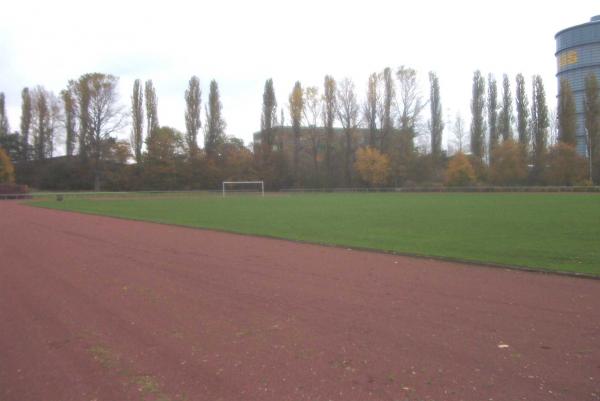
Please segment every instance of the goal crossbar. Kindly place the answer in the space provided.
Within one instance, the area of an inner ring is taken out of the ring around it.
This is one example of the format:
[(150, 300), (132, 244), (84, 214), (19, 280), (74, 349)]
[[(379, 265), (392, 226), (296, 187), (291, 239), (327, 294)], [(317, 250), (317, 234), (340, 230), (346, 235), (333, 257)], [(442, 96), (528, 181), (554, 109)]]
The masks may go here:
[(224, 197), (226, 193), (226, 186), (229, 184), (243, 184), (241, 185), (250, 184), (256, 184), (256, 185), (260, 184), (261, 195), (264, 196), (264, 181), (223, 181), (222, 184), (222, 196)]

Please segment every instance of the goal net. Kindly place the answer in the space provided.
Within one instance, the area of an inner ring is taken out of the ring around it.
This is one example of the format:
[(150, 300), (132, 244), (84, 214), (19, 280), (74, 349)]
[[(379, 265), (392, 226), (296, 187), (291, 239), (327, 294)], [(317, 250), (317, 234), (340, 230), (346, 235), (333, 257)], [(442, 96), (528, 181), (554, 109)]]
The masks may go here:
[(258, 193), (264, 196), (264, 181), (224, 181), (222, 184), (222, 197), (226, 196), (227, 194), (240, 193), (244, 194), (249, 193)]

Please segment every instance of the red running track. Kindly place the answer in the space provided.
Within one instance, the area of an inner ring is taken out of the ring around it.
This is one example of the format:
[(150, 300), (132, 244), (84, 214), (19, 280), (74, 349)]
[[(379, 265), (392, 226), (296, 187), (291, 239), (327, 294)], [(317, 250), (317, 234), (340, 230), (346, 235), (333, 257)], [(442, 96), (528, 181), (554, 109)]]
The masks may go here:
[(353, 400), (468, 400), (600, 400), (600, 281), (472, 266), (327, 247), (34, 208), (13, 202), (0, 202), (0, 401), (243, 400), (290, 401)]

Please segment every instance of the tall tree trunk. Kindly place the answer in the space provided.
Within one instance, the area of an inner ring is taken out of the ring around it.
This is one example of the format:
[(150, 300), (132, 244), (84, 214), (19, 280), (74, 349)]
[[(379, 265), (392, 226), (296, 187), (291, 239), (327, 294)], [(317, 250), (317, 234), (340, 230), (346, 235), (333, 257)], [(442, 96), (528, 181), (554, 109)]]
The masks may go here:
[(300, 137), (300, 126), (294, 128), (294, 141), (293, 158), (293, 162), (294, 176), (295, 184), (298, 184), (300, 179), (299, 168), (299, 159)]
[(352, 148), (352, 133), (351, 129), (346, 129), (345, 134), (346, 139), (345, 154), (345, 181), (346, 185), (351, 185), (351, 170)]

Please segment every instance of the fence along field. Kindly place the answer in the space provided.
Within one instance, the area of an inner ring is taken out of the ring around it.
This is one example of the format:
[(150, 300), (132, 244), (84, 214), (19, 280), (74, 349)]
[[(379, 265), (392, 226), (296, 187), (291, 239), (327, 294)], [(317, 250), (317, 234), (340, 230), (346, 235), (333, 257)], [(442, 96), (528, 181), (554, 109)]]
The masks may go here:
[(111, 196), (87, 198), (67, 197), (61, 202), (51, 198), (31, 203), (38, 206), (162, 223), (221, 230), (318, 243), (479, 262), (600, 276), (600, 196), (593, 194), (469, 194), (461, 193), (427, 194), (357, 193), (281, 194), (275, 196), (242, 196), (224, 197), (202, 193), (194, 196), (157, 193), (117, 198)]

